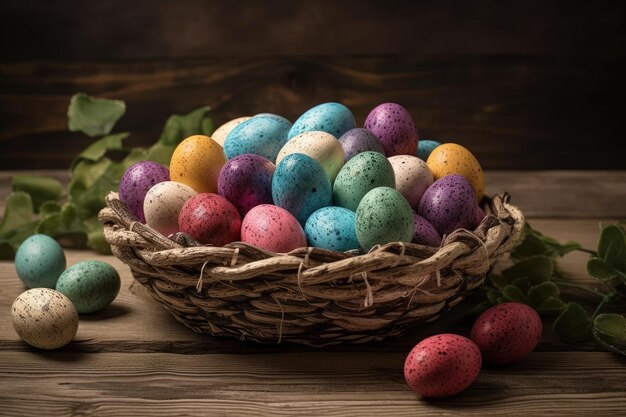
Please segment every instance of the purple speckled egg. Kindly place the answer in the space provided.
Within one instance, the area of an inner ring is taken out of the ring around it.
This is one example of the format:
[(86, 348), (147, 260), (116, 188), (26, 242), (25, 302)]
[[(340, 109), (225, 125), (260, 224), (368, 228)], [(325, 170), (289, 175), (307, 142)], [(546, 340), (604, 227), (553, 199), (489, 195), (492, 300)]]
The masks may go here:
[(220, 173), (218, 179), (218, 194), (230, 201), (236, 208), (240, 215), (243, 217), (254, 207), (261, 204), (272, 204), (272, 179), (276, 166), (270, 161), (262, 156), (251, 154), (243, 154), (234, 157), (225, 164)]
[(474, 213), (474, 219), (473, 228), (474, 228), (478, 227), (484, 218), (486, 216), (484, 211), (478, 206), (477, 206)]
[(377, 152), (385, 155), (384, 149), (379, 139), (370, 130), (363, 128), (354, 128), (343, 134), (339, 139), (339, 141), (344, 151), (345, 162), (357, 154), (362, 152), (369, 151)]
[(385, 153), (388, 157), (396, 155), (416, 155), (419, 139), (418, 132), (414, 120), (406, 109), (400, 105), (395, 103), (383, 103), (374, 108), (368, 115), (363, 126), (372, 132), (380, 141), (384, 149)]
[(419, 205), (418, 214), (423, 217), (435, 227), (439, 233), (443, 235), (448, 234), (457, 229), (462, 228), (471, 228), (475, 224), (477, 203), (474, 191), (470, 183), (464, 176), (456, 174), (452, 174), (443, 177), (434, 182), (426, 191), (422, 197)]
[(413, 218), (414, 232), (413, 236), (412, 243), (415, 243), (433, 247), (439, 247), (442, 239), (439, 233), (432, 224), (431, 224), (425, 219), (413, 211)]
[(119, 194), (120, 200), (126, 204), (133, 214), (143, 223), (146, 221), (144, 213), (144, 199), (149, 189), (156, 184), (170, 180), (169, 171), (164, 165), (151, 161), (141, 161), (130, 166), (125, 172), (121, 179), (119, 187)]

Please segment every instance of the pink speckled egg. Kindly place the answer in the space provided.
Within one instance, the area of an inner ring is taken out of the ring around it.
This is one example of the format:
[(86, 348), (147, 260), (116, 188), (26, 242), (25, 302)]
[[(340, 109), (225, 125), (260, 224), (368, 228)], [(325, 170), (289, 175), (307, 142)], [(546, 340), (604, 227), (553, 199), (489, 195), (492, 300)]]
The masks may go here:
[(425, 219), (417, 214), (418, 213), (413, 212), (413, 218), (414, 232), (413, 236), (412, 243), (415, 243), (433, 247), (439, 247), (442, 239), (441, 236), (433, 226)]
[(251, 154), (243, 154), (234, 157), (227, 162), (222, 169), (218, 178), (218, 194), (229, 200), (235, 206), (242, 217), (246, 215), (249, 210), (258, 205), (272, 203), (272, 179), (276, 166), (270, 161), (262, 156)]
[(285, 253), (298, 248), (307, 246), (307, 242), (303, 228), (295, 217), (286, 210), (280, 207), (267, 204), (263, 204), (252, 208), (243, 219), (241, 230), (241, 240), (249, 244), (274, 252), (281, 253)]
[(388, 158), (393, 168), (395, 179), (396, 188), (407, 200), (415, 211), (418, 207), (422, 196), (426, 190), (434, 182), (432, 174), (426, 163), (417, 157), (410, 155), (398, 155)]
[(423, 340), (414, 347), (406, 358), (404, 368), (404, 376), (409, 386), (417, 393), (425, 397), (438, 398), (447, 397), (458, 393), (468, 388), (476, 378), (481, 368), (482, 360), (480, 350), (472, 341), (462, 336), (454, 334), (439, 334)]
[(406, 109), (400, 105), (395, 103), (383, 103), (374, 108), (368, 115), (363, 126), (377, 136), (382, 144), (387, 156), (402, 155), (416, 155), (419, 140), (418, 131), (412, 117)]
[(138, 220), (145, 223), (145, 218), (143, 206), (145, 197), (149, 189), (156, 184), (165, 181), (169, 181), (169, 170), (161, 164), (151, 161), (141, 161), (130, 166), (125, 172), (121, 179), (119, 187), (119, 196), (121, 201), (125, 203)]
[(239, 240), (241, 224), (241, 218), (235, 206), (223, 197), (217, 194), (209, 193), (200, 193), (187, 200), (181, 209), (178, 221), (180, 231), (188, 234), (203, 244), (208, 244), (216, 246), (222, 246), (228, 243)]

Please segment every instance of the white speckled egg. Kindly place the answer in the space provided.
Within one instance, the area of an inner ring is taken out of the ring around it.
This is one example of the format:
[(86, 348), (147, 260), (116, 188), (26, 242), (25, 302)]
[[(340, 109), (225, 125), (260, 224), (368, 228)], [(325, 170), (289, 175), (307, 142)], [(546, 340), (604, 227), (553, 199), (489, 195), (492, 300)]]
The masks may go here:
[(279, 152), (275, 162), (277, 166), (284, 157), (290, 154), (299, 153), (305, 154), (318, 161), (322, 166), (332, 184), (344, 163), (344, 151), (339, 141), (332, 135), (328, 133), (320, 131), (310, 131), (298, 135), (289, 140), (282, 148)]
[(146, 220), (146, 224), (158, 231), (166, 236), (178, 232), (178, 219), (180, 211), (187, 200), (197, 194), (192, 188), (186, 185), (172, 181), (166, 181), (154, 185), (148, 192), (144, 200), (144, 212)]
[(79, 317), (73, 304), (66, 296), (55, 290), (46, 288), (33, 288), (19, 295), (12, 305), (11, 312), (13, 327), (20, 338), (30, 345), (42, 349), (55, 349), (67, 345), (75, 336), (79, 325)]
[(398, 155), (388, 158), (394, 170), (396, 189), (406, 198), (412, 208), (416, 211), (419, 206), (420, 200), (425, 191), (433, 182), (433, 175), (425, 162), (417, 157), (409, 155)]
[(244, 117), (239, 117), (231, 120), (225, 123), (216, 129), (210, 137), (221, 146), (224, 147), (225, 140), (228, 135), (235, 127), (251, 118), (250, 116), (242, 116)]

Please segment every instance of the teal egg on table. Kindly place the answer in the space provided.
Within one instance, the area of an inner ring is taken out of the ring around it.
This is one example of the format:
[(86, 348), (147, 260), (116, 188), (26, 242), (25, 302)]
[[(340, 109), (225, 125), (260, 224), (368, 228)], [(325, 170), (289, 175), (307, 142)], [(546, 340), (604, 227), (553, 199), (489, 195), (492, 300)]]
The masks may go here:
[(309, 245), (312, 246), (342, 252), (359, 248), (359, 243), (356, 234), (355, 224), (356, 222), (356, 214), (352, 211), (345, 208), (333, 206), (330, 206), (319, 209), (309, 216), (306, 222), (304, 230)]
[(391, 242), (403, 242), (408, 243), (412, 240), (414, 231), (413, 224), (413, 212), (407, 200), (395, 189), (387, 187), (378, 187), (368, 192), (360, 202), (356, 212), (356, 231), (358, 240), (362, 248), (367, 251), (377, 244), (382, 245)]
[(41, 287), (54, 289), (58, 279), (66, 267), (66, 259), (63, 250), (56, 240), (47, 235), (39, 234), (35, 234), (26, 239), (17, 250), (15, 258), (15, 266), (19, 279), (29, 288), (37, 288)]
[(308, 110), (304, 113), (295, 121), (288, 134), (288, 138), (290, 139), (302, 133), (312, 131), (321, 131), (326, 132), (332, 135), (336, 138), (340, 137), (349, 130), (354, 129), (356, 125), (355, 119), (352, 113), (347, 107), (342, 104), (333, 102), (329, 102), (320, 104)]
[(425, 139), (420, 139), (418, 143), (417, 153), (417, 157), (426, 162), (432, 151), (438, 146), (442, 144), (437, 141)]
[(66, 270), (59, 278), (57, 282), (56, 289), (70, 299), (75, 306), (79, 314), (92, 313), (97, 312), (105, 308), (116, 298), (121, 286), (120, 277), (116, 269), (107, 263), (96, 260), (85, 260), (77, 263)]
[(287, 135), (292, 124), (287, 120), (276, 115), (265, 115), (252, 117), (233, 128), (224, 140), (224, 151), (227, 158), (230, 159), (238, 155), (247, 154), (253, 154), (262, 156), (274, 162), (279, 151), (287, 141)]

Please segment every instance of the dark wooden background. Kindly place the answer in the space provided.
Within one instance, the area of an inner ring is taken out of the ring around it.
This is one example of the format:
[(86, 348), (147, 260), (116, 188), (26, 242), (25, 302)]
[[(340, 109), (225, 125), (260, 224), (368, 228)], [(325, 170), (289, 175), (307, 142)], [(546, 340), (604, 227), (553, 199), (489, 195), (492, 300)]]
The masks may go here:
[(352, 109), (360, 125), (371, 108), (382, 101), (397, 101), (412, 111), (422, 137), (462, 143), (475, 153), (486, 169), (625, 169), (624, 134), (626, 79), (626, 7), (622, 1), (536, 1), (514, 2), (490, 1), (289, 1), (120, 0), (43, 2), (32, 0), (4, 0), (0, 6), (0, 169), (63, 168), (88, 142), (84, 136), (66, 132), (66, 110), (70, 96), (77, 91), (125, 100), (129, 109), (116, 130), (132, 130), (131, 144), (148, 144), (156, 139), (168, 114), (186, 112), (202, 104), (212, 105), (217, 124), (238, 116), (264, 112), (279, 113), (293, 120), (311, 105), (326, 101), (341, 101)]

